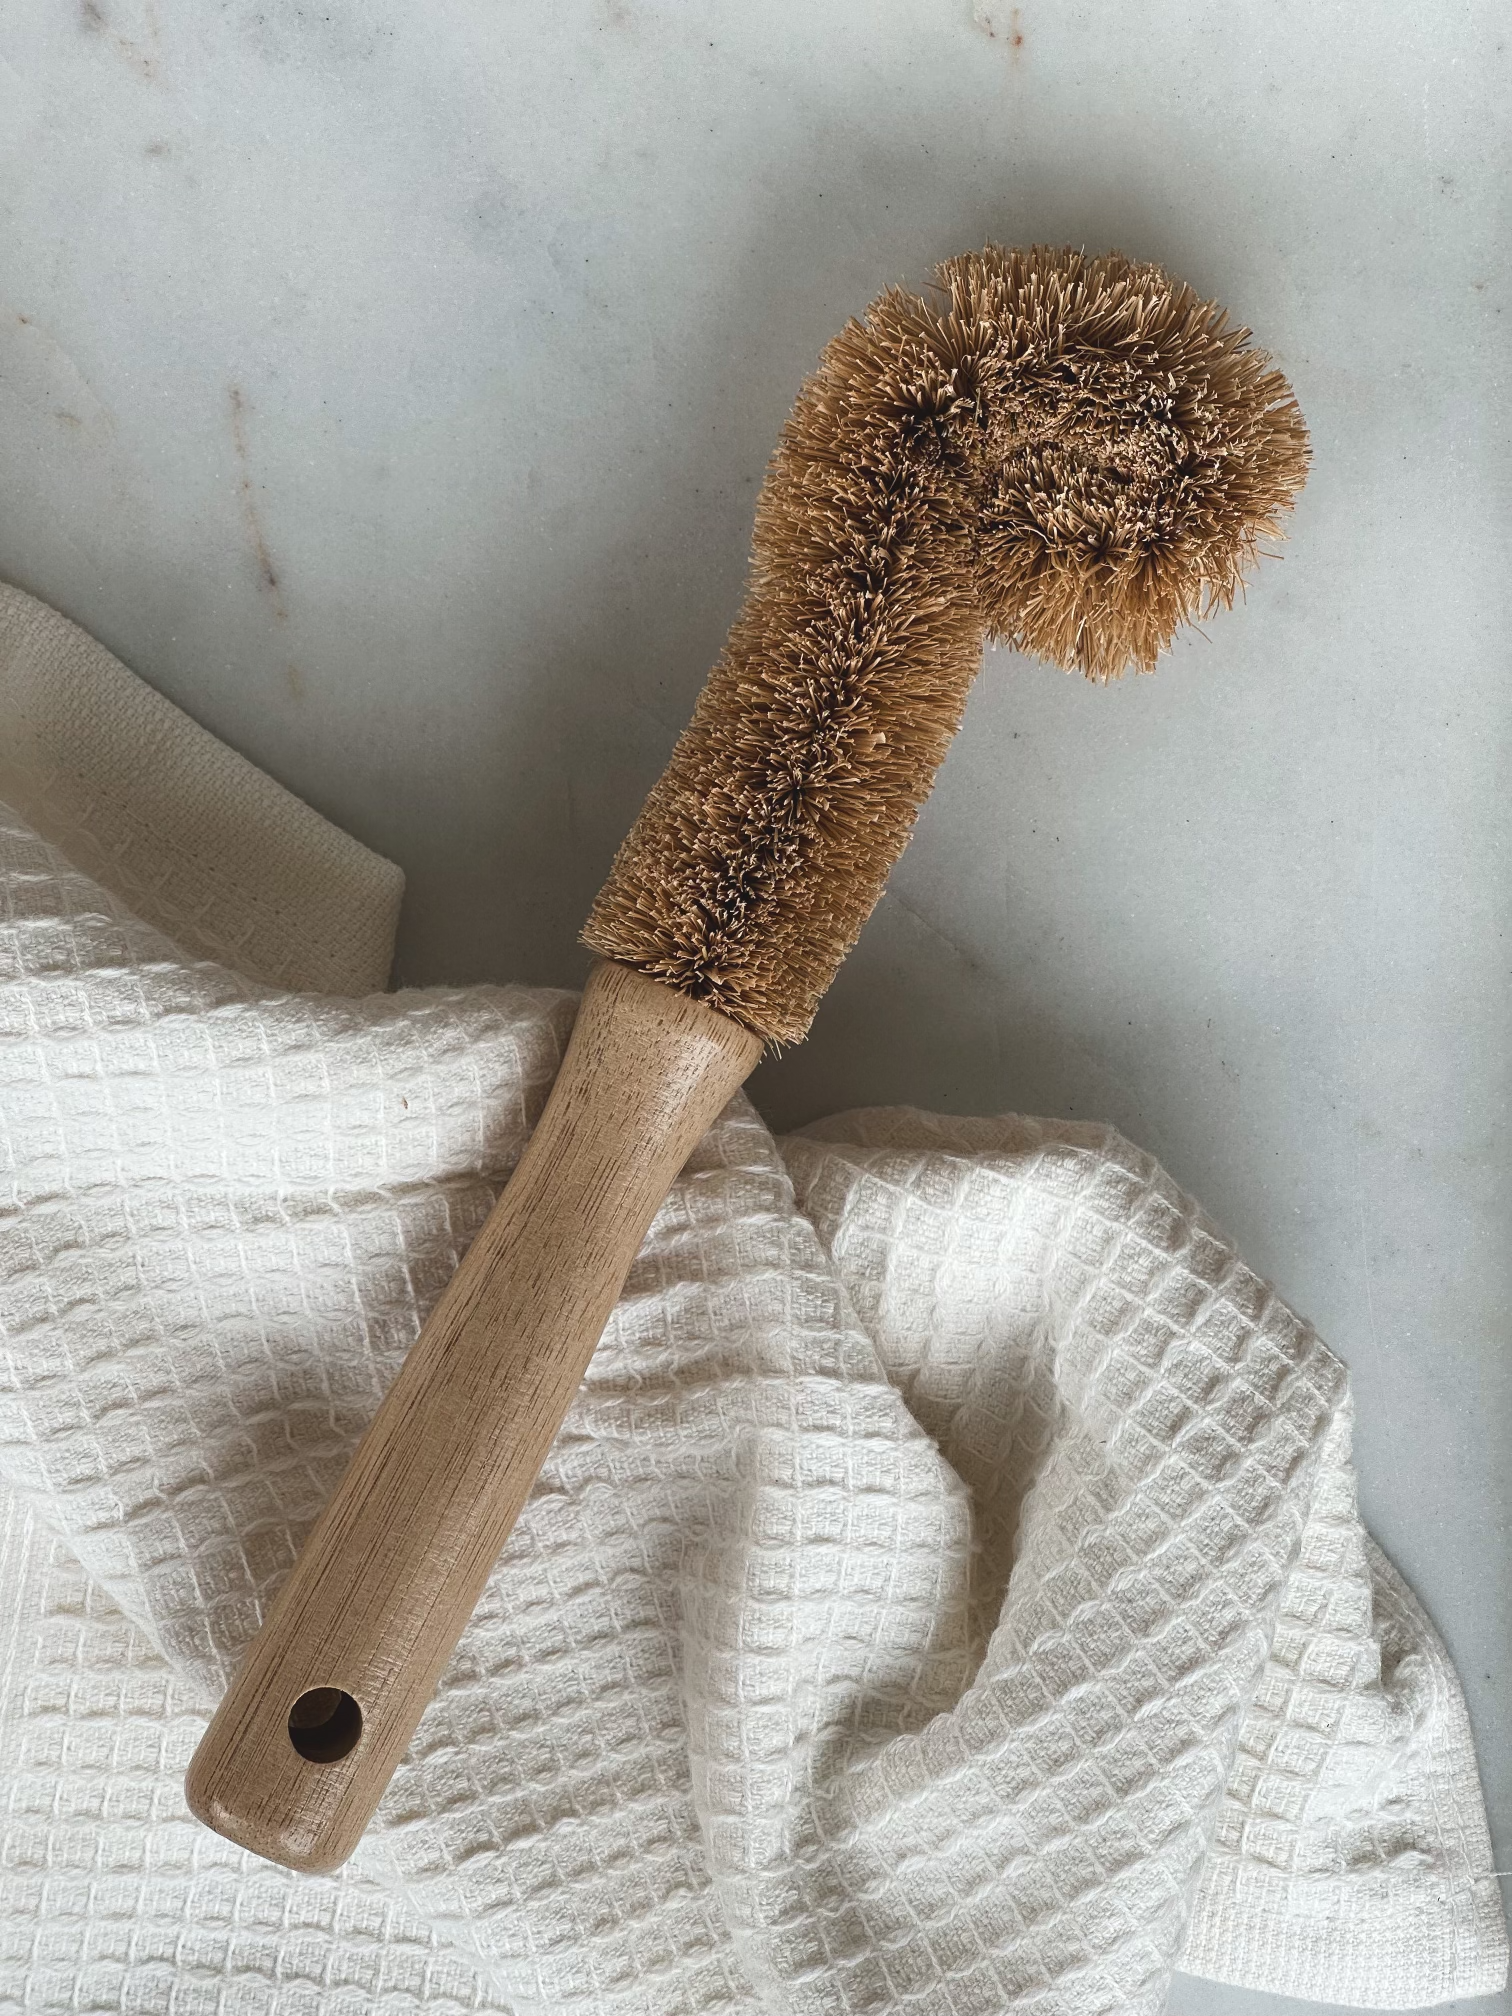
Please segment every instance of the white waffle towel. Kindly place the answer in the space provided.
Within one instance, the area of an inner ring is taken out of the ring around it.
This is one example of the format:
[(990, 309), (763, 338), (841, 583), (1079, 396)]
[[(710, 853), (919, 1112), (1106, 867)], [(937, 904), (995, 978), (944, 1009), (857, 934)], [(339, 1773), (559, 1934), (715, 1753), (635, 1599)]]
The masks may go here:
[[(252, 1860), (188, 1819), (179, 1780), (199, 1729), (381, 1393), (518, 1154), (558, 1063), (573, 998), (519, 987), (371, 994), (392, 934), (398, 877), (189, 723), (56, 614), (9, 590), (0, 599), (0, 734), (10, 808), (0, 818), (0, 1455), (4, 1500), (0, 1650), (0, 2008), (181, 2016), (357, 2016), (358, 2011), (582, 2012), (582, 2016), (1000, 2016), (1160, 2010), (1171, 1969), (1342, 2004), (1410, 2008), (1498, 1989), (1508, 1952), (1463, 1701), (1443, 1646), (1357, 1519), (1345, 1370), (1146, 1155), (1095, 1125), (852, 1113), (779, 1143), (739, 1098), (710, 1133), (659, 1216), (547, 1466), (366, 1842), (336, 1878), (299, 1878)], [(139, 791), (121, 748), (150, 754)]]

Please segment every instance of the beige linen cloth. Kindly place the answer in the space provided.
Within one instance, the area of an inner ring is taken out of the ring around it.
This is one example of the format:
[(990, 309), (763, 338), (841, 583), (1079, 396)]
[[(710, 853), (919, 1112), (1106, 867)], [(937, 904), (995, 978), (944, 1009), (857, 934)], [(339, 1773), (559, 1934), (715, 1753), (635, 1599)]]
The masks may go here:
[(518, 986), (383, 993), (401, 878), (221, 746), (51, 610), (0, 590), (0, 1711), (0, 2008), (174, 2016), (338, 2016), (405, 2011), (974, 2016), (1160, 2010), (1171, 1968), (1329, 2002), (1407, 2008), (1496, 1990), (1507, 1974), (1505, 1933), (1461, 1692), (1434, 1630), (1357, 1519), (1345, 1370), (1148, 1157), (1100, 1126), (870, 1110), (776, 1141), (741, 1097), (710, 1132), (659, 1216), (546, 1468), (367, 1841), (337, 1877), (302, 1879), (253, 1860), (189, 1820), (180, 1778), (205, 1717), (393, 1371), (516, 1157), (558, 1064), (573, 998)]

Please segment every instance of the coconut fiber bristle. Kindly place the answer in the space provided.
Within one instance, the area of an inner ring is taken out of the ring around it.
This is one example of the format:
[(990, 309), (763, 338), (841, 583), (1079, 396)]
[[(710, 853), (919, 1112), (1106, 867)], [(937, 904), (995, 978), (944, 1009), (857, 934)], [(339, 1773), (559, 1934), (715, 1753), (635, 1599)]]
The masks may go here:
[(787, 424), (758, 502), (747, 600), (671, 759), (620, 851), (583, 932), (588, 946), (720, 1010), (773, 1044), (798, 1041), (879, 896), (958, 723), (987, 635), (1100, 681), (1152, 665), (1179, 625), (1227, 604), (1304, 480), (1308, 452), (1303, 418), (1284, 378), (1221, 309), (1151, 266), (1064, 250), (991, 248), (943, 264), (932, 301), (891, 290), (830, 343)]

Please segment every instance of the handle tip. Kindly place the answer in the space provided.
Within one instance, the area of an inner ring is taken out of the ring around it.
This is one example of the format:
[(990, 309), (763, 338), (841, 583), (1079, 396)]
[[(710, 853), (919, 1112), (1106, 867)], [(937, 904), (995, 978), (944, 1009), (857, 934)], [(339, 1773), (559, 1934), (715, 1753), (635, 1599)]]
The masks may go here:
[(326, 1874), (340, 1867), (354, 1850), (361, 1831), (349, 1840), (333, 1842), (323, 1830), (288, 1822), (275, 1823), (267, 1816), (248, 1812), (218, 1797), (212, 1784), (201, 1782), (192, 1765), (184, 1785), (189, 1809), (200, 1822), (233, 1843), (269, 1861), (299, 1873)]
[(360, 1709), (352, 1697), (337, 1689), (318, 1689), (302, 1695), (291, 1710), (282, 1741), (265, 1726), (228, 1733), (224, 1711), (213, 1720), (197, 1748), (185, 1778), (186, 1800), (195, 1817), (221, 1836), (263, 1858), (300, 1873), (323, 1874), (339, 1868), (353, 1853), (369, 1817), (372, 1801), (361, 1794), (369, 1768)]

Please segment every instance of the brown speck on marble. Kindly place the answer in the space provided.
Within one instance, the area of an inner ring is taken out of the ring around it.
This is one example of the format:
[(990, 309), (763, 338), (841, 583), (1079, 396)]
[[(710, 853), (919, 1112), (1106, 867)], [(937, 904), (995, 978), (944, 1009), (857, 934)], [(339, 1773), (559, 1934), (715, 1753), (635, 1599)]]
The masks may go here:
[(238, 464), (238, 487), (258, 568), (263, 584), (272, 596), (275, 615), (281, 621), (287, 621), (287, 611), (282, 598), (278, 573), (274, 567), (266, 541), (251, 477), (245, 422), (248, 406), (241, 388), (233, 382), (229, 390), (233, 442)]
[(144, 0), (143, 9), (146, 32), (145, 41), (138, 41), (113, 27), (98, 0), (80, 0), (80, 26), (84, 33), (104, 38), (113, 51), (147, 82), (157, 83), (160, 46), (160, 30), (154, 0)]
[(285, 668), (285, 680), (291, 698), (297, 703), (304, 699), (306, 691), (306, 678), (301, 668), (290, 661)]
[(1003, 40), (1016, 61), (1026, 45), (1020, 7), (1014, 6), (1008, 12), (1005, 24), (1003, 10), (996, 0), (977, 0), (973, 10), (973, 22), (990, 40)]

